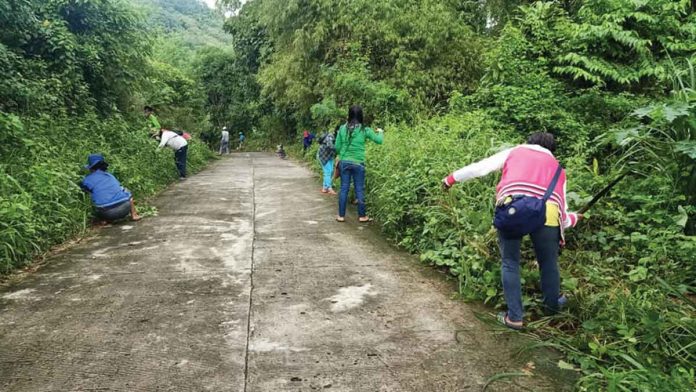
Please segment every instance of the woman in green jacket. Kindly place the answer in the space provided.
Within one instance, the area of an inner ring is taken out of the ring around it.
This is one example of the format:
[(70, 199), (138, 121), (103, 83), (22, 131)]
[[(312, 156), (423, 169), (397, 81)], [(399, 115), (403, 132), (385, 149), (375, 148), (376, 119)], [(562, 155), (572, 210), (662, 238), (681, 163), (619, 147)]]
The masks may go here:
[(144, 106), (144, 114), (148, 124), (147, 124), (150, 131), (150, 136), (155, 136), (160, 132), (162, 128), (157, 118), (154, 113), (154, 109), (149, 106)]
[(358, 205), (359, 222), (369, 222), (370, 218), (366, 214), (364, 191), (365, 185), (365, 144), (368, 139), (377, 144), (383, 144), (384, 132), (381, 128), (376, 131), (363, 125), (363, 112), (361, 107), (356, 105), (351, 107), (348, 114), (348, 122), (340, 127), (336, 140), (335, 147), (340, 159), (339, 164), (341, 183), (339, 198), (339, 213), (336, 221), (344, 222), (351, 178), (353, 182)]

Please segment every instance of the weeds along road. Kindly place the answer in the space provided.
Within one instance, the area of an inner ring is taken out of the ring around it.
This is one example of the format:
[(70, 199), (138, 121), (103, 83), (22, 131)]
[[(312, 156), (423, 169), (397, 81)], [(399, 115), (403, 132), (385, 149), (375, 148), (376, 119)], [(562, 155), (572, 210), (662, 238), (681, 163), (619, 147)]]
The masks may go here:
[[(386, 245), (375, 230), (358, 226), (354, 217), (342, 225), (334, 222), (336, 200), (322, 195), (310, 170), (271, 155), (243, 153), (219, 161), (204, 172), (169, 188), (156, 202), (160, 215), (135, 224), (123, 223), (99, 230), (95, 237), (51, 258), (43, 269), (0, 291), (0, 391), (66, 391), (70, 390), (161, 391), (480, 391), (490, 377), (505, 372), (519, 372), (527, 360), (511, 360), (511, 352), (520, 335), (496, 332), (478, 321), (467, 304), (451, 299), (452, 287), (427, 268), (419, 266), (411, 257)], [(532, 377), (518, 377), (515, 381), (535, 390), (562, 391), (542, 370), (545, 360), (536, 358)], [(488, 391), (520, 390), (516, 384), (495, 381)]]

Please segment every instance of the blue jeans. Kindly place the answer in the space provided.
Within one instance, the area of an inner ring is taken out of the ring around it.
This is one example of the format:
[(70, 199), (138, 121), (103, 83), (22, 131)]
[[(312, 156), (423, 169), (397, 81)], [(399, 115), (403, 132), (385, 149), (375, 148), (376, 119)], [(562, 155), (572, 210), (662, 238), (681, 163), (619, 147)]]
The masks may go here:
[(364, 200), (365, 176), (365, 165), (352, 162), (340, 161), (339, 165), (340, 169), (341, 185), (339, 197), (339, 216), (344, 217), (346, 213), (346, 209), (351, 178), (352, 178), (354, 184), (355, 192), (358, 204), (358, 213), (359, 217), (366, 217), (366, 209)]
[(323, 173), (323, 189), (327, 189), (332, 188), (334, 164), (334, 160), (333, 159), (326, 161), (326, 164), (322, 165)]
[[(554, 313), (558, 311), (558, 301), (560, 290), (560, 279), (558, 265), (560, 234), (559, 227), (545, 226), (530, 234), (540, 270), (541, 288), (543, 295), (543, 299), (547, 312)], [(498, 237), (502, 260), (502, 280), (504, 295), (508, 309), (508, 318), (512, 321), (523, 321), (523, 309), (520, 276), (520, 250), (522, 238), (507, 238), (498, 233)]]
[(174, 156), (175, 162), (180, 178), (186, 178), (186, 168), (187, 154), (188, 144), (175, 152)]

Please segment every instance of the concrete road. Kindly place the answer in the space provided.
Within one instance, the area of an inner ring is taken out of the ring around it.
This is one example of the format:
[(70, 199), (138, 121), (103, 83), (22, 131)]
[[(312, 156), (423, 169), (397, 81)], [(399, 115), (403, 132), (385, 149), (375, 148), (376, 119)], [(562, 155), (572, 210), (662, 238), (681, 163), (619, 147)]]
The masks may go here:
[[(452, 285), (426, 267), (419, 266), (413, 258), (386, 245), (374, 229), (357, 225), (354, 218), (343, 224), (335, 223), (336, 198), (320, 195), (317, 181), (308, 169), (267, 154), (235, 154), (212, 165), (208, 170), (168, 189), (155, 201), (160, 215), (135, 224), (123, 223), (98, 230), (94, 237), (53, 256), (43, 268), (0, 290), (0, 391), (480, 391), (491, 376), (504, 372), (519, 372), (528, 359), (511, 359), (512, 346), (521, 339), (517, 334), (495, 332), (476, 319), (470, 306), (452, 299)], [(559, 391), (563, 387), (539, 370), (543, 361), (536, 357), (533, 376), (513, 379), (531, 390)], [(520, 391), (519, 385), (500, 381), (489, 386), (488, 391)]]

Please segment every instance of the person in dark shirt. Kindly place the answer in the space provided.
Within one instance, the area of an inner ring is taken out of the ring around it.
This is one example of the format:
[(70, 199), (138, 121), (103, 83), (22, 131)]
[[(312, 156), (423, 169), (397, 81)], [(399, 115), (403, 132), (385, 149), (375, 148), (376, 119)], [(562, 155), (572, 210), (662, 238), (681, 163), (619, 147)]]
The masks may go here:
[(244, 143), (246, 138), (243, 132), (240, 131), (239, 134), (239, 141), (238, 150), (242, 151)]
[(141, 218), (137, 213), (132, 195), (127, 189), (123, 188), (117, 179), (111, 174), (107, 172), (108, 165), (101, 154), (90, 154), (88, 157), (88, 164), (84, 167), (91, 171), (83, 180), (80, 185), (84, 191), (90, 193), (92, 201), (95, 206), (97, 218), (107, 222), (111, 222), (123, 219), (130, 215), (133, 221), (139, 221)]
[(315, 137), (315, 135), (307, 130), (303, 130), (303, 156), (311, 146)]

